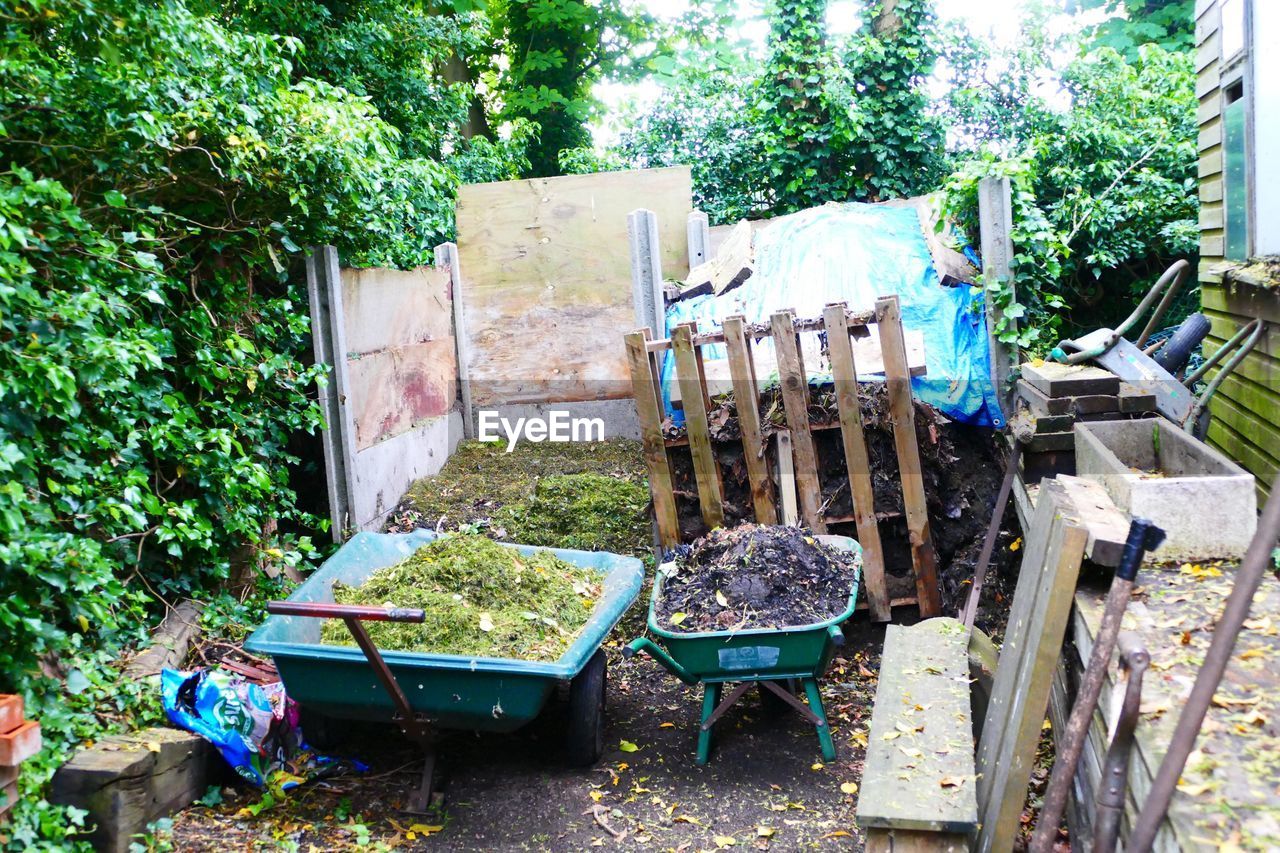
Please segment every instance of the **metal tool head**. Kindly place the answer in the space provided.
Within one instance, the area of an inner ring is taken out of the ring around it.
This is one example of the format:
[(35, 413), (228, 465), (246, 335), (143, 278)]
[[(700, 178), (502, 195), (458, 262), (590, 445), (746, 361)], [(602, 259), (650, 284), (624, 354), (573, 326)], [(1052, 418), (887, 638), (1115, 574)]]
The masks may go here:
[(1134, 518), (1131, 522), (1123, 553), (1115, 574), (1121, 579), (1130, 581), (1134, 580), (1144, 557), (1145, 553), (1159, 547), (1166, 537), (1165, 531), (1146, 519)]

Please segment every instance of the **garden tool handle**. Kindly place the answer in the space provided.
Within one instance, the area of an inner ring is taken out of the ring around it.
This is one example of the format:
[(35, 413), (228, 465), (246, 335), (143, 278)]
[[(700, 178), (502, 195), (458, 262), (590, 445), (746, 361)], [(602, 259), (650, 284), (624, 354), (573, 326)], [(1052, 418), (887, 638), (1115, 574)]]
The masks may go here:
[(421, 623), (425, 621), (425, 611), (420, 609), (392, 607), (349, 605), (319, 602), (270, 601), (266, 606), (267, 612), (274, 615), (288, 615), (318, 618), (347, 619), (404, 623)]

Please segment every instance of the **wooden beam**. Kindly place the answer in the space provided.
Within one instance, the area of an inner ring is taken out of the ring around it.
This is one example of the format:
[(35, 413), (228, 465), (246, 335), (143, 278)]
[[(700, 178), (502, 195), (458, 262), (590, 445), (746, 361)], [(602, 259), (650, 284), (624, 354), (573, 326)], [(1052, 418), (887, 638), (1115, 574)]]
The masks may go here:
[(1013, 847), (1049, 700), (1053, 680), (1074, 597), (1078, 575), (1088, 538), (1087, 530), (1076, 521), (1074, 509), (1063, 488), (1054, 480), (1043, 481), (1015, 591), (1015, 595), (978, 749), (978, 802), (981, 827), (974, 849), (980, 853), (1000, 853)]
[(829, 304), (824, 311), (833, 381), (837, 400), (848, 478), (863, 561), (863, 577), (870, 613), (874, 621), (888, 621), (892, 616), (885, 574), (884, 555), (875, 514), (873, 485), (858, 396), (857, 370), (847, 329), (845, 304)]
[(826, 526), (820, 513), (821, 486), (817, 464), (817, 458), (809, 422), (808, 405), (809, 399), (807, 377), (800, 352), (793, 314), (789, 310), (772, 314), (771, 323), (784, 406), (793, 444), (797, 492), (802, 520), (816, 533), (826, 533)]
[(793, 446), (790, 431), (783, 430), (775, 433), (775, 441), (779, 486), (779, 497), (781, 508), (781, 524), (788, 526), (796, 526), (799, 522), (799, 514), (797, 504)]
[(937, 558), (931, 536), (922, 471), (915, 429), (914, 410), (898, 297), (894, 295), (877, 299), (876, 306), (894, 436), (899, 465), (921, 618), (941, 615), (941, 598), (937, 572)]
[(721, 476), (711, 443), (705, 389), (692, 341), (695, 328), (693, 324), (681, 324), (671, 331), (677, 378), (682, 391), (687, 431), (703, 521), (710, 530), (724, 524)]
[(745, 461), (756, 519), (759, 524), (777, 524), (777, 512), (772, 495), (772, 484), (769, 474), (759, 412), (759, 394), (752, 356), (752, 346), (744, 331), (745, 320), (740, 314), (725, 318), (722, 325), (724, 332)]
[(643, 451), (648, 471), (650, 488), (660, 543), (664, 547), (671, 547), (679, 543), (680, 533), (669, 463), (661, 429), (662, 412), (660, 393), (654, 376), (652, 360), (645, 347), (650, 334), (648, 329), (628, 333), (625, 337), (625, 344), (640, 427)]

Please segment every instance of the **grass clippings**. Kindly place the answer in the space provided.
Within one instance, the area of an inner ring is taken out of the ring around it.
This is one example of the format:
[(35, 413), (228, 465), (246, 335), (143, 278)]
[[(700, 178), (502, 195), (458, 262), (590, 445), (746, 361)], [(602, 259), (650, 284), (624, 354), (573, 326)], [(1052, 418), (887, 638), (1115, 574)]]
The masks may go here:
[(505, 532), (507, 539), (524, 544), (559, 547), (590, 551), (611, 551), (634, 554), (647, 554), (652, 536), (648, 514), (649, 492), (644, 482), (621, 479), (592, 472), (548, 476), (539, 480), (531, 498), (502, 507), (495, 516), (495, 524)]
[[(364, 622), (370, 637), (379, 649), (452, 655), (494, 657), (547, 662), (560, 658), (589, 618), (602, 592), (601, 574), (571, 564), (546, 551), (527, 555), (476, 534), (447, 535), (421, 548), (404, 561), (373, 573), (361, 587), (334, 585), (334, 600), (340, 604), (387, 605), (425, 610), (426, 620), (422, 623)], [(322, 627), (321, 641), (332, 646), (355, 644), (341, 620), (327, 620)]]
[(849, 599), (859, 576), (861, 561), (857, 552), (842, 551), (815, 539), (808, 530), (792, 527), (744, 524), (728, 529), (718, 528), (677, 553), (673, 568), (663, 581), (662, 594), (656, 608), (659, 621), (668, 630), (683, 632), (799, 627), (835, 618), (848, 608)]

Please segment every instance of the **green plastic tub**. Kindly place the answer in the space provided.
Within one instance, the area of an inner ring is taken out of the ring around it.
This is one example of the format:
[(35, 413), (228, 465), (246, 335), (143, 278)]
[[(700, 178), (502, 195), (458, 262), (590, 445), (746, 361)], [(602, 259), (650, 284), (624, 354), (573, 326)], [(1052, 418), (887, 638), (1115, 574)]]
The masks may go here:
[[(525, 554), (547, 549), (572, 564), (601, 572), (604, 594), (576, 640), (555, 663), (391, 651), (381, 652), (415, 711), (426, 716), (438, 727), (483, 731), (510, 732), (537, 718), (559, 683), (572, 681), (596, 656), (601, 643), (640, 592), (644, 568), (639, 560), (614, 554), (510, 545)], [(323, 645), (320, 641), (321, 619), (273, 614), (244, 644), (247, 651), (272, 658), (290, 696), (307, 710), (330, 718), (391, 722), (395, 709), (359, 647)], [(332, 584), (361, 585), (373, 571), (395, 564), (437, 537), (431, 531), (417, 530), (407, 534), (357, 533), (289, 597), (289, 601), (333, 602)]]

